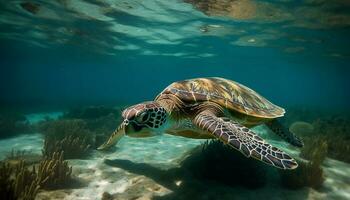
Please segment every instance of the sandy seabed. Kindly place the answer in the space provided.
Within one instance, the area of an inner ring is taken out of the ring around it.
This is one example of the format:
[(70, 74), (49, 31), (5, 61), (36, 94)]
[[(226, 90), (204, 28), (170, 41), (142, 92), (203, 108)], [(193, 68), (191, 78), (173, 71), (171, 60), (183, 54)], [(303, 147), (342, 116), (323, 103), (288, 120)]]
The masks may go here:
[[(325, 176), (325, 181), (323, 187), (319, 190), (315, 190), (311, 188), (305, 188), (298, 190), (292, 190), (284, 189), (277, 180), (277, 178), (272, 178), (264, 187), (253, 190), (240, 187), (231, 187), (218, 183), (210, 183), (193, 180), (194, 187), (188, 184), (182, 186), (182, 180), (172, 180), (175, 187), (170, 187), (167, 178), (167, 172), (171, 177), (172, 169), (181, 168), (181, 162), (191, 150), (203, 143), (206, 140), (196, 140), (166, 135), (147, 138), (134, 138), (126, 137), (121, 140), (114, 151), (110, 152), (104, 152), (94, 151), (90, 157), (84, 160), (76, 159), (68, 160), (70, 165), (73, 166), (73, 173), (83, 184), (79, 188), (48, 191), (40, 191), (36, 199), (51, 199), (84, 200), (102, 199), (104, 191), (112, 195), (114, 199), (176, 199), (177, 195), (182, 196), (177, 199), (185, 199), (192, 195), (192, 199), (212, 199), (213, 196), (219, 199), (260, 199), (332, 199), (336, 200), (341, 199), (350, 199), (350, 165), (346, 163), (327, 158), (323, 165)], [(25, 134), (12, 138), (0, 140), (0, 159), (4, 159), (12, 149), (29, 151), (34, 154), (41, 154), (41, 150), (43, 145), (43, 136), (38, 133), (36, 134)], [(285, 150), (293, 156), (299, 155), (297, 149), (292, 148), (287, 148), (287, 144), (282, 141), (273, 139), (268, 141)], [(254, 130), (265, 138), (269, 131), (264, 126), (254, 128)], [(192, 194), (190, 195), (183, 194), (184, 191)], [(33, 121), (41, 121), (37, 119)], [(161, 177), (157, 176), (161, 173)]]

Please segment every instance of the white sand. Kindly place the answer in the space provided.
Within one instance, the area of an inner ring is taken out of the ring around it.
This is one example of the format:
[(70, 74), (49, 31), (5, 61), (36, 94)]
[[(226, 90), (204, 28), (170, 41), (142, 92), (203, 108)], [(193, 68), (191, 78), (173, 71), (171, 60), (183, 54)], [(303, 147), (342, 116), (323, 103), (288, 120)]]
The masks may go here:
[(26, 119), (30, 122), (29, 123), (33, 124), (37, 123), (41, 121), (44, 121), (46, 119), (50, 119), (54, 120), (57, 119), (63, 115), (63, 112), (52, 112), (48, 113), (34, 113), (26, 115)]

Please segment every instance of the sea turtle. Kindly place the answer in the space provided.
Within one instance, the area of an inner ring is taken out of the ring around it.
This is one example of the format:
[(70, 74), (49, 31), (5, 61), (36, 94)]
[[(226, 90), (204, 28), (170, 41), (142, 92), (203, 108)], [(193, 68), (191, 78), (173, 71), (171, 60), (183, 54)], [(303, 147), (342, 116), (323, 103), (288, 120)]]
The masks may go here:
[(275, 105), (251, 89), (236, 82), (222, 78), (213, 77), (211, 78), (199, 78), (180, 81), (173, 83), (166, 88), (156, 97), (154, 101), (149, 101), (138, 104), (125, 109), (122, 113), (123, 121), (106, 142), (97, 149), (102, 150), (107, 149), (116, 144), (123, 135), (135, 137), (145, 137), (163, 133), (193, 138), (216, 138), (247, 156), (254, 158), (281, 169), (293, 169), (298, 166), (297, 162), (283, 151), (269, 144), (248, 128), (264, 123), (274, 132), (290, 143), (295, 146), (301, 147), (303, 144), (300, 139), (283, 127), (276, 119), (283, 116), (286, 111), (282, 108)]

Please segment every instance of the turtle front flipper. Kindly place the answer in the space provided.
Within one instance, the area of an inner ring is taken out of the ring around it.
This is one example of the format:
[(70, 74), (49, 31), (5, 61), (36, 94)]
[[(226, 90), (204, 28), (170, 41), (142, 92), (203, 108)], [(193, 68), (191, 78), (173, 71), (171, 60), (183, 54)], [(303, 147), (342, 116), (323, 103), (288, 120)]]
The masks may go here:
[(206, 111), (203, 111), (194, 118), (193, 123), (203, 130), (208, 132), (212, 134), (226, 144), (230, 146), (239, 151), (248, 157), (252, 157), (266, 163), (281, 169), (294, 169), (298, 166), (297, 162), (283, 151), (269, 144), (261, 138), (254, 133), (254, 132), (238, 123), (227, 118), (221, 118), (216, 116), (210, 112)]
[(265, 123), (270, 129), (271, 130), (286, 141), (294, 146), (299, 147), (303, 147), (303, 145), (304, 145), (302, 141), (299, 137), (292, 133), (283, 126), (277, 119), (272, 119), (274, 120)]
[(111, 135), (108, 140), (99, 147), (96, 149), (101, 150), (106, 150), (115, 145), (125, 134), (125, 129), (124, 124), (121, 124)]

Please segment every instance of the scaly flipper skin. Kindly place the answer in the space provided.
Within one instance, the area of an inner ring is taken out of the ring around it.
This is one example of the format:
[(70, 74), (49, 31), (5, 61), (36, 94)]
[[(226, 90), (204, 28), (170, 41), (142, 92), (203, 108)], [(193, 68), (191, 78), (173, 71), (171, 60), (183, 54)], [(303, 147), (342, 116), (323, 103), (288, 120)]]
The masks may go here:
[(118, 142), (125, 134), (124, 128), (124, 124), (121, 124), (111, 135), (108, 140), (99, 147), (96, 149), (101, 150), (106, 150), (113, 146), (117, 144)]
[(302, 141), (299, 137), (292, 133), (284, 127), (283, 126), (277, 119), (275, 119), (271, 121), (265, 123), (273, 132), (294, 146), (299, 147), (303, 147), (303, 145), (304, 145)]
[(295, 169), (298, 165), (296, 161), (284, 152), (277, 148), (269, 144), (249, 129), (243, 126), (238, 123), (227, 118), (222, 118), (215, 116), (212, 112), (208, 111), (203, 111), (194, 118), (193, 123), (203, 130), (208, 132), (212, 134), (217, 138), (239, 151), (248, 157), (252, 157), (275, 167), (283, 169)]

